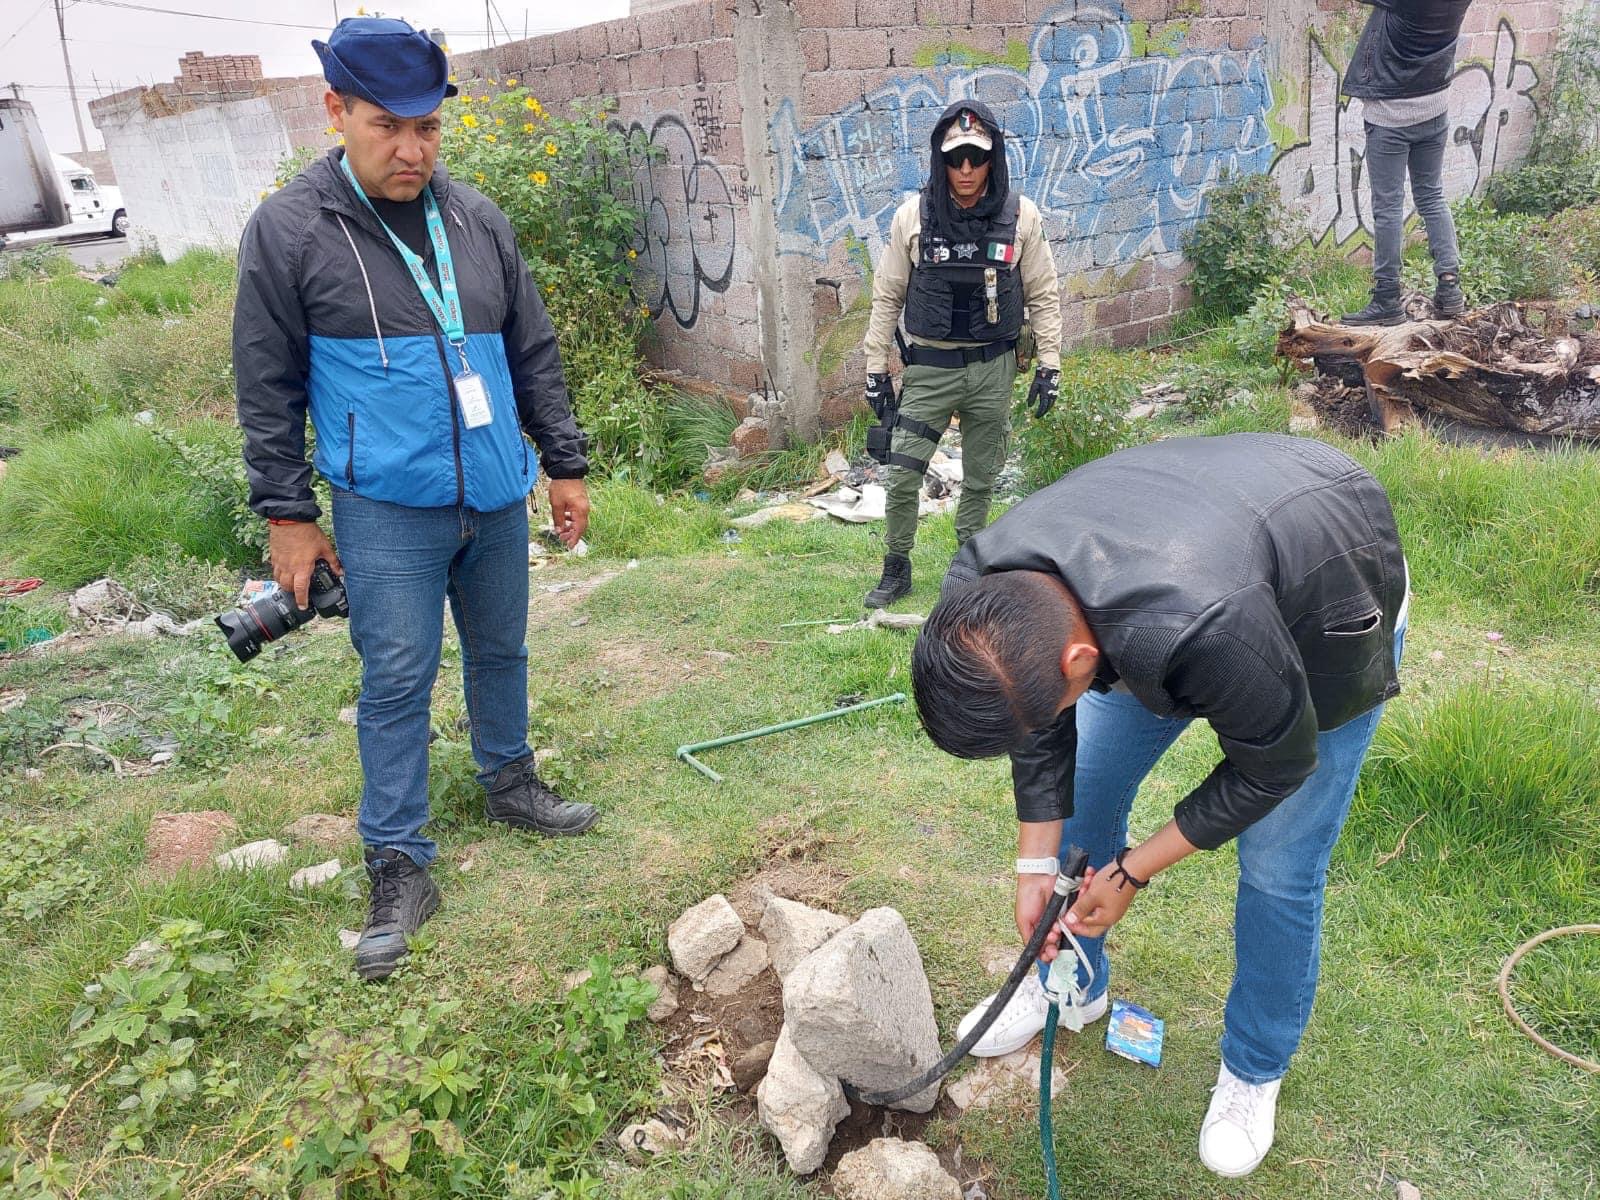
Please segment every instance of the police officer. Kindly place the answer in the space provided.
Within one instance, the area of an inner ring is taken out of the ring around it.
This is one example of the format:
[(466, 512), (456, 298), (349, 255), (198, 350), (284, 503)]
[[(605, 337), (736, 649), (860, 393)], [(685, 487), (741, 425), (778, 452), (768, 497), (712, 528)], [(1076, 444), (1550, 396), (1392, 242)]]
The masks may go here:
[[(959, 417), (963, 443), (963, 491), (956, 518), (957, 543), (963, 543), (985, 526), (994, 481), (1006, 457), (1013, 381), (1019, 368), (1018, 343), (1028, 315), (1037, 348), (1038, 364), (1028, 404), (1042, 418), (1056, 402), (1059, 387), (1061, 322), (1056, 271), (1037, 206), (1009, 186), (1003, 130), (987, 106), (965, 99), (948, 107), (932, 130), (929, 182), (897, 209), (875, 276), (865, 348), (867, 372), (866, 399), (881, 422), (869, 439), (869, 448), (888, 468), (885, 559), (881, 581), (864, 599), (867, 607), (885, 607), (911, 592), (910, 554), (915, 538), (922, 476), (953, 416)], [(891, 341), (897, 341), (905, 367), (898, 399), (887, 369)]]

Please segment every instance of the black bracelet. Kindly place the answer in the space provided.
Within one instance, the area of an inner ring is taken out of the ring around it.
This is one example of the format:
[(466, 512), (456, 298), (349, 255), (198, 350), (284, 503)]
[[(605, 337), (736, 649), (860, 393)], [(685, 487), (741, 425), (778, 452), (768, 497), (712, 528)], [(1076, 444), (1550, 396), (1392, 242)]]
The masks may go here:
[(1125, 847), (1115, 857), (1114, 862), (1115, 866), (1114, 875), (1119, 876), (1124, 879), (1136, 890), (1142, 890), (1149, 886), (1150, 879), (1140, 879), (1134, 876), (1126, 870), (1123, 860), (1128, 851)]

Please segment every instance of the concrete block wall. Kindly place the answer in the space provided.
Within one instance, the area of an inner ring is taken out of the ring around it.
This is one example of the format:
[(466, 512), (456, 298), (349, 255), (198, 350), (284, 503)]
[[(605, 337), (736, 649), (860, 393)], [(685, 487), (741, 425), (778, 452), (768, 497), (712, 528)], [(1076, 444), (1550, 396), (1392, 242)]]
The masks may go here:
[[(810, 437), (857, 406), (871, 273), (898, 202), (926, 179), (931, 125), (952, 100), (975, 96), (995, 110), (1008, 130), (1010, 176), (1042, 209), (1059, 277), (1069, 344), (1135, 345), (1159, 336), (1192, 298), (1182, 239), (1204, 212), (1207, 193), (1229, 174), (1269, 173), (1313, 240), (1343, 247), (1371, 231), (1360, 102), (1340, 96), (1341, 74), (1368, 9), (1353, 0), (686, 0), (662, 5), (642, 0), (629, 17), (452, 58), (462, 83), (515, 77), (555, 112), (571, 102), (615, 101), (610, 120), (656, 147), (629, 185), (641, 213), (636, 290), (654, 316), (653, 360), (772, 416), (778, 436)], [(277, 161), (297, 145), (327, 145), (320, 78), (262, 80), (247, 56), (187, 57), (175, 82), (92, 103), (136, 222), (170, 252), (201, 241), (231, 245)], [(1570, 0), (1477, 0), (1468, 15), (1451, 92), (1446, 194), (1467, 195), (1524, 154), (1537, 119), (1536, 88)]]

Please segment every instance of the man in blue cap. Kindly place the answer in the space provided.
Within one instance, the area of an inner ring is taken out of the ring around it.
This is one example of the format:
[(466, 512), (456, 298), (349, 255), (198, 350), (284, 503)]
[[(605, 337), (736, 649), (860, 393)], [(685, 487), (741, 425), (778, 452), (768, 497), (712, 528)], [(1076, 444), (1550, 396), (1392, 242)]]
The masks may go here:
[[(586, 438), (574, 421), (552, 326), (504, 216), (490, 201), (437, 167), (441, 102), (455, 91), (440, 47), (402, 21), (351, 17), (315, 46), (325, 68), (327, 113), (345, 142), (260, 205), (241, 238), (233, 352), (252, 508), (270, 523), (270, 554), (277, 580), (305, 608), (312, 569), (321, 558), (345, 577), (353, 642), (364, 664), (357, 727), (364, 783), (358, 824), (372, 886), (369, 916), (354, 956), (362, 978), (385, 978), (406, 953), (406, 941), (439, 906), (439, 891), (427, 873), (437, 847), (421, 831), (428, 818), (429, 703), (441, 656), (442, 610), (447, 599), (462, 646), (464, 693), (488, 819), (549, 835), (582, 834), (599, 818), (593, 806), (566, 802), (539, 779), (527, 737), (527, 496), (543, 462), (559, 537), (572, 547), (588, 525)], [(318, 524), (312, 466), (331, 484), (337, 553)], [(307, 413), (316, 431), (314, 464), (305, 459)]]

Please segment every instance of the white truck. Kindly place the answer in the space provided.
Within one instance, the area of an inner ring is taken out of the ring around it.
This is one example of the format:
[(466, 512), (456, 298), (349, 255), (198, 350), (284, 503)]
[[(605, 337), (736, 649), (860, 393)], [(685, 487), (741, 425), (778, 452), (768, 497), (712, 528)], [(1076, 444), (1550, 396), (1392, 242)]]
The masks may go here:
[(93, 235), (126, 237), (129, 219), (118, 188), (98, 184), (93, 173), (68, 157), (48, 152), (30, 103), (13, 97), (0, 97), (0, 246)]

